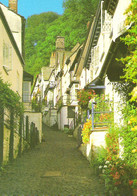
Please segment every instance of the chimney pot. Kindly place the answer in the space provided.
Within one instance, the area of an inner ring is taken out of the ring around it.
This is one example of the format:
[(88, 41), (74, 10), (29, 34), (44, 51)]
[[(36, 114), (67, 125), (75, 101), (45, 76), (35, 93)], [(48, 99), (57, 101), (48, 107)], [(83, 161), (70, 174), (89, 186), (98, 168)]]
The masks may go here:
[(16, 14), (17, 12), (17, 8), (18, 0), (9, 0), (9, 9), (15, 12)]
[(56, 49), (61, 49), (62, 50), (63, 49), (64, 51), (65, 47), (65, 42), (64, 37), (58, 36), (57, 35), (56, 44)]

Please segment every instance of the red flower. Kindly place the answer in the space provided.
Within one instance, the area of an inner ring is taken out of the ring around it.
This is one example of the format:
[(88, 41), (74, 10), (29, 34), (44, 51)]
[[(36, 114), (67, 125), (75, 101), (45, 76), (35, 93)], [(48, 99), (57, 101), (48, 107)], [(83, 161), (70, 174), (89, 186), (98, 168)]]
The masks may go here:
[(110, 161), (113, 159), (110, 157), (108, 157), (107, 160)]
[(115, 178), (116, 180), (120, 178), (120, 175), (117, 171), (114, 176), (114, 180)]
[(129, 180), (129, 185), (131, 186), (133, 184), (133, 180)]
[(115, 182), (115, 185), (120, 185), (121, 183), (122, 182), (119, 181)]

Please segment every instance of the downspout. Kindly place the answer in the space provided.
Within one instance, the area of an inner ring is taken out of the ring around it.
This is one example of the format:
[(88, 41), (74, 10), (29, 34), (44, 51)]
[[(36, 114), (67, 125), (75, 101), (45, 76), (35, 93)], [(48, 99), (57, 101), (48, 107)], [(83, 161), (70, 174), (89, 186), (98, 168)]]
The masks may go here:
[(104, 1), (101, 1), (101, 31), (102, 33), (103, 21), (103, 7)]

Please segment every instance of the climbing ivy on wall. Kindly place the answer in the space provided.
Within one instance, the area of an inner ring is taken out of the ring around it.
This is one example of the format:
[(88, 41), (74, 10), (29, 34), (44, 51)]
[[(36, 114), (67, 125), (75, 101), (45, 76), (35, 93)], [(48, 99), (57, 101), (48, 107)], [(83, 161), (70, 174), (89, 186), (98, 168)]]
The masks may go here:
[(23, 113), (23, 104), (21, 102), (21, 97), (16, 93), (12, 90), (10, 89), (10, 85), (8, 83), (4, 83), (2, 79), (0, 79), (0, 109), (4, 109), (6, 107), (8, 109), (13, 110), (14, 108), (14, 112), (19, 115)]

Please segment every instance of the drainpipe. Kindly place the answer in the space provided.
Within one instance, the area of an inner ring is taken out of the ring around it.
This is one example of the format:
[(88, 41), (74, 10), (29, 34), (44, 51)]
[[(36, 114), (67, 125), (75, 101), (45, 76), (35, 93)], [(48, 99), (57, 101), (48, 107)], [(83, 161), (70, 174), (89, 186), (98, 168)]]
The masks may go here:
[(101, 31), (102, 33), (103, 21), (103, 7), (104, 1), (101, 1)]

